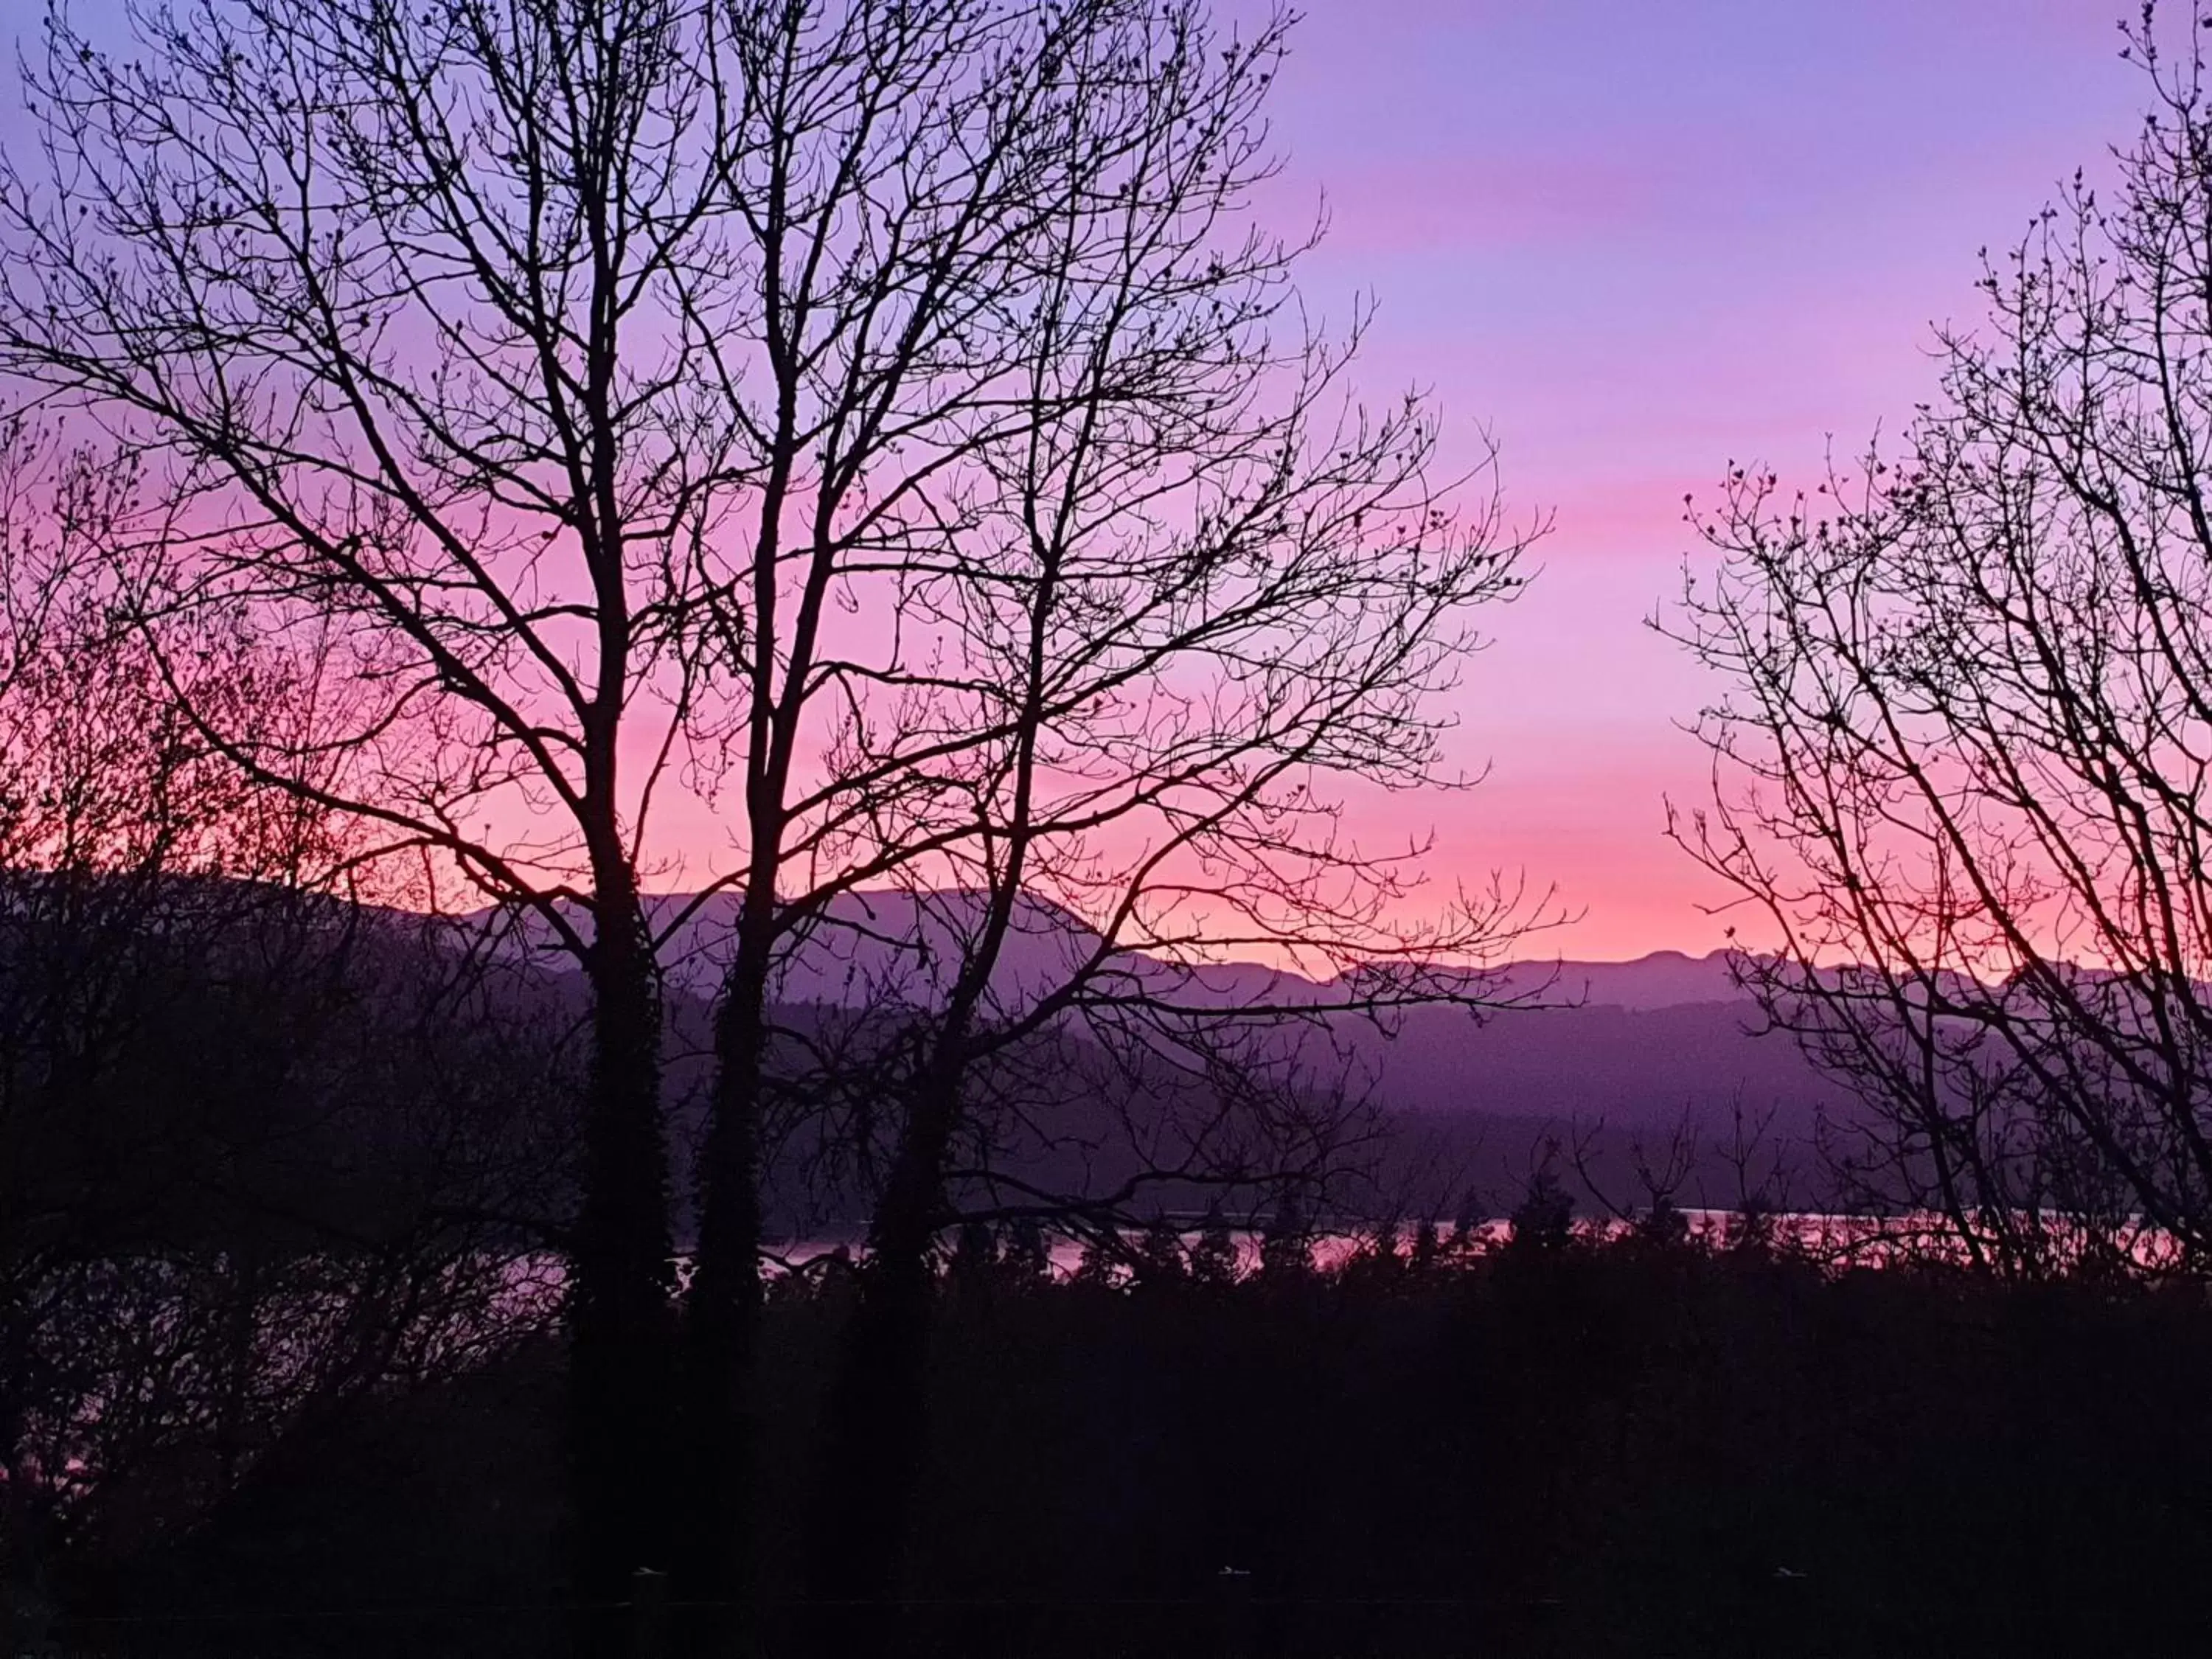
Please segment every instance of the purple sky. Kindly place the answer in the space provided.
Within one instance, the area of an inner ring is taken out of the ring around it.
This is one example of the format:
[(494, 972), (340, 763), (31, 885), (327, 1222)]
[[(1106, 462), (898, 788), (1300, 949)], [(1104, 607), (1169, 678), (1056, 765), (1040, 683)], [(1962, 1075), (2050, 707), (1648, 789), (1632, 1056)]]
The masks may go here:
[(1480, 425), (1495, 433), (1510, 500), (1556, 513), (1529, 596), (1496, 619), (1497, 643), (1462, 691), (1465, 757), (1494, 763), (1480, 791), (1430, 805), (1443, 873), (1520, 866), (1587, 914), (1548, 944), (1571, 955), (1612, 957), (1718, 944), (1722, 924), (1698, 910), (1718, 892), (1661, 834), (1663, 796), (1704, 798), (1703, 751), (1669, 722), (1692, 714), (1708, 687), (1642, 620), (1674, 592), (1692, 539), (1680, 519), (1686, 490), (1705, 495), (1731, 456), (1802, 475), (1819, 465), (1831, 434), (1848, 454), (1882, 421), (1893, 431), (1931, 389), (1930, 324), (1976, 318), (1977, 249), (2008, 242), (2077, 164), (2102, 173), (2108, 145), (2131, 134), (2143, 97), (2135, 71), (2118, 60), (2118, 0), (1310, 0), (1273, 108), (1288, 168), (1277, 190), (1289, 226), (1326, 191), (1333, 230), (1302, 282), (1310, 301), (1340, 319), (1358, 289), (1381, 302), (1362, 385), (1378, 395), (1418, 382), (1438, 396), (1463, 459)]
[[(1443, 404), (1449, 458), (1472, 459), (1480, 428), (1495, 434), (1513, 507), (1555, 514), (1528, 596), (1493, 619), (1497, 641), (1462, 691), (1461, 760), (1492, 769), (1474, 793), (1360, 811), (1355, 825), (1377, 836), (1433, 823), (1440, 878), (1518, 870), (1584, 916), (1543, 945), (1585, 957), (1715, 946), (1723, 924), (1699, 909), (1721, 892), (1661, 836), (1665, 795), (1694, 805), (1706, 792), (1702, 750), (1677, 728), (1711, 688), (1643, 621), (1674, 592), (1692, 540), (1680, 518), (1684, 492), (1705, 494), (1731, 457), (1806, 476), (1829, 444), (1852, 453), (1880, 421), (1893, 430), (1931, 388), (1930, 324), (1976, 316), (1977, 248), (2008, 242), (2077, 164), (2101, 173), (2108, 145), (2131, 134), (2143, 99), (2136, 72), (2118, 59), (2119, 0), (1310, 0), (1272, 107), (1285, 168), (1262, 210), (1291, 232), (1327, 197), (1333, 229), (1301, 282), (1310, 305), (1340, 322), (1362, 291), (1380, 301), (1360, 385), (1378, 398), (1418, 383)], [(14, 99), (0, 118), (0, 143), (23, 141)], [(1270, 0), (1217, 0), (1225, 15), (1257, 15)], [(78, 0), (95, 21), (117, 10), (114, 0)]]

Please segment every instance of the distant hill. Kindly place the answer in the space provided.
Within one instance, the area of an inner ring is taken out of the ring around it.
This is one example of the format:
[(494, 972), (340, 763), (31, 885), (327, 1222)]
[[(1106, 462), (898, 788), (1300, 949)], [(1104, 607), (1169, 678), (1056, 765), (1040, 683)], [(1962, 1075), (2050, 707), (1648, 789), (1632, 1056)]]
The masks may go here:
[[(1534, 960), (1509, 965), (1496, 976), (1499, 994), (1540, 1005), (1484, 1013), (1446, 1006), (1411, 1009), (1395, 1017), (1388, 1036), (1352, 1016), (1332, 1018), (1346, 1048), (1379, 1101), (1407, 1120), (1409, 1133), (1447, 1141), (1486, 1188), (1518, 1179), (1544, 1139), (1582, 1131), (1608, 1166), (1626, 1175), (1637, 1142), (1653, 1147), (1686, 1124), (1698, 1141), (1698, 1178), (1713, 1196), (1740, 1120), (1765, 1122), (1765, 1158), (1805, 1179), (1817, 1116), (1849, 1108), (1844, 1091), (1814, 1070), (1789, 1036), (1762, 1032), (1757, 1006), (1734, 983), (1725, 952), (1698, 957), (1666, 950), (1628, 962)], [(926, 1005), (958, 957), (960, 940), (975, 924), (980, 901), (969, 892), (848, 895), (786, 963), (777, 987), (781, 1002), (854, 1007), (886, 997)], [(1326, 1000), (1340, 988), (1249, 963), (1207, 967), (1194, 981), (1139, 952), (1114, 952), (1109, 972), (1128, 988), (1173, 988), (1182, 1000), (1229, 1006)], [(993, 983), (995, 996), (1013, 1006), (1051, 985), (1098, 945), (1097, 934), (1050, 906), (1026, 907)], [(737, 908), (734, 896), (716, 896), (673, 933), (666, 950), (673, 988), (710, 998)], [(671, 919), (690, 902), (684, 895), (662, 895), (651, 900), (656, 916)]]
[[(1529, 960), (1508, 965), (1495, 976), (1498, 994), (1533, 1004), (1477, 1016), (1461, 1007), (1415, 1008), (1396, 1017), (1395, 1037), (1371, 1036), (1356, 1018), (1341, 1022), (1362, 1053), (1381, 1068), (1383, 1091), (1405, 1109), (1510, 1114), (1603, 1114), (1643, 1123), (1673, 1117), (1700, 1099), (1832, 1100), (1788, 1039), (1759, 1036), (1757, 1008), (1733, 981), (1725, 952), (1695, 957), (1665, 950), (1627, 962)], [(978, 896), (963, 891), (847, 895), (784, 963), (775, 992), (780, 1002), (854, 1006), (890, 995), (926, 1004), (958, 961), (962, 937), (977, 924)], [(1228, 1007), (1328, 1001), (1344, 988), (1247, 962), (1206, 966), (1194, 977), (1134, 951), (1109, 955), (1112, 983), (1172, 993), (1188, 1004)], [(1016, 1006), (1054, 984), (1098, 946), (1097, 935), (1063, 913), (1034, 902), (1019, 917), (992, 987), (1002, 1005)], [(711, 998), (737, 908), (734, 896), (716, 896), (679, 928), (664, 948), (672, 983), (692, 994)], [(671, 918), (691, 902), (685, 895), (660, 895), (649, 901), (657, 917)]]
[(1378, 1087), (1395, 1107), (1423, 1112), (1607, 1121), (1617, 1125), (1656, 1129), (1682, 1118), (1719, 1120), (1740, 1103), (1756, 1110), (1778, 1109), (1778, 1127), (1808, 1129), (1814, 1108), (1841, 1103), (1838, 1090), (1813, 1069), (1788, 1036), (1760, 1034), (1756, 1005), (1741, 999), (1639, 1007), (1597, 1003), (1578, 1007), (1506, 1011), (1480, 1020), (1450, 1008), (1416, 1009), (1402, 1016), (1394, 1036), (1360, 1038), (1360, 1050), (1377, 1069)]
[[(781, 1001), (842, 1003), (890, 988), (923, 1001), (958, 962), (963, 943), (981, 924), (982, 896), (965, 890), (909, 892), (884, 890), (840, 895), (782, 966), (775, 993)], [(1725, 951), (1698, 957), (1662, 951), (1626, 962), (1531, 959), (1506, 965), (1493, 976), (1499, 994), (1565, 1006), (1645, 1010), (1744, 1000), (1731, 977)], [(1108, 952), (1108, 975), (1131, 987), (1156, 988), (1224, 1005), (1325, 1000), (1343, 987), (1246, 961), (1209, 964), (1194, 976), (1135, 950)], [(994, 994), (1010, 1005), (1053, 985), (1097, 949), (1100, 937), (1082, 921), (1042, 901), (1024, 900), (993, 981)], [(648, 896), (648, 918), (664, 938), (661, 956), (672, 984), (696, 994), (712, 995), (736, 924), (739, 898), (731, 892), (705, 898), (681, 893)]]
[(1546, 1000), (1587, 1006), (1609, 1006), (1638, 1011), (1742, 1000), (1743, 994), (1731, 978), (1726, 951), (1693, 957), (1680, 951), (1663, 950), (1630, 961), (1540, 961), (1514, 963), (1506, 972), (1514, 988), (1541, 988)]
[[(390, 1186), (444, 1181), (462, 1091), (484, 1096), (468, 1108), (470, 1136), (487, 1160), (525, 1161), (556, 1208), (572, 1125), (565, 1109), (586, 998), (565, 957), (512, 962), (461, 1024), (416, 1018), (415, 988), (443, 957), (441, 929), (418, 930), (412, 917), (269, 896), (292, 952), (313, 963), (320, 928), (359, 915), (344, 984), (321, 988), (256, 946), (252, 975), (223, 965), (230, 937), (262, 939), (252, 890), (179, 884), (173, 899), (211, 909), (207, 957), (163, 946), (173, 983), (155, 1001), (109, 1111), (40, 1125), (15, 1114), (1, 1162), (49, 1187), (89, 1161), (106, 1164), (102, 1185), (125, 1194), (132, 1170), (165, 1188), (204, 1152), (256, 1141), (288, 1152), (266, 1175), (325, 1218)], [(1615, 1187), (1628, 1191), (1638, 1142), (1655, 1151), (1685, 1123), (1700, 1143), (1692, 1189), (1709, 1199), (1723, 1192), (1738, 1114), (1769, 1115), (1769, 1161), (1801, 1162), (1818, 1111), (1844, 1102), (1786, 1038), (1758, 1036), (1757, 1007), (1732, 984), (1725, 958), (1662, 952), (1630, 963), (1528, 962), (1498, 975), (1499, 992), (1542, 1005), (1483, 1012), (1440, 1006), (1403, 1011), (1383, 1030), (1354, 1016), (1332, 1014), (1315, 1085), (1328, 1088), (1334, 1060), (1399, 1126), (1385, 1180), (1410, 1206), (1452, 1206), (1470, 1188), (1504, 1202), (1549, 1141), (1581, 1145)], [(789, 957), (778, 982), (779, 1023), (809, 1048), (825, 1032), (925, 1005), (941, 989), (979, 913), (975, 894), (852, 895)], [(687, 1209), (711, 1060), (711, 1003), (736, 902), (722, 895), (700, 906), (669, 942), (667, 1083), (678, 1215)], [(1096, 1059), (1054, 1078), (1048, 1131), (1005, 1154), (1054, 1191), (1118, 1179), (1133, 1167), (1124, 1097), (1085, 1079), (1109, 1071)], [(1111, 954), (1115, 982), (1221, 1008), (1332, 1000), (1345, 988), (1251, 963), (1217, 964), (1194, 976), (1136, 951)], [(1027, 905), (993, 988), (1002, 1006), (1019, 1006), (1098, 948), (1097, 936), (1050, 906)], [(0, 960), (33, 1012), (41, 951), (67, 942), (17, 925)], [(786, 1169), (772, 1177), (769, 1207), (794, 1223), (819, 1208)], [(222, 1132), (204, 1148), (182, 1119), (195, 1113)], [(659, 895), (653, 913), (671, 921), (688, 901)], [(141, 1120), (163, 1102), (162, 1135)], [(121, 1151), (118, 1137), (145, 1145), (143, 1158)]]

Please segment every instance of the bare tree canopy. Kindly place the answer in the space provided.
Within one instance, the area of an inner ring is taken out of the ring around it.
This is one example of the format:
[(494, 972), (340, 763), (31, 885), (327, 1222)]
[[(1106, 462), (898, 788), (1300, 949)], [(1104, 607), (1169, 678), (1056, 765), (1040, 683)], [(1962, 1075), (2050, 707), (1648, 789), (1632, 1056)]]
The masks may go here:
[(708, 613), (727, 578), (706, 551), (747, 465), (743, 409), (717, 395), (716, 343), (748, 274), (730, 253), (719, 27), (707, 9), (655, 4), (434, 5), (215, 0), (180, 9), (129, 7), (130, 57), (55, 14), (28, 77), (48, 166), (11, 157), (0, 192), (10, 245), (0, 329), (6, 371), (58, 407), (83, 409), (141, 462), (143, 508), (124, 562), (140, 617), (242, 607), (258, 629), (322, 659), (351, 705), (302, 747), (248, 712), (209, 707), (169, 675), (198, 729), (247, 773), (378, 825), (498, 902), (524, 904), (581, 961), (592, 983), (595, 1046), (585, 1116), (587, 1173), (572, 1271), (585, 1555), (604, 1576), (664, 1553), (655, 1438), (669, 1385), (669, 1244), (654, 971), (636, 895), (654, 791), (680, 759)]
[(1719, 510), (1699, 526), (1724, 558), (1711, 580), (1692, 580), (1672, 629), (1729, 685), (1701, 727), (1717, 757), (1717, 803), (1676, 823), (1677, 837), (1738, 890), (1782, 946), (1742, 963), (1773, 1015), (1861, 1088), (1876, 1129), (1849, 1155), (1870, 1193), (1937, 1211), (1978, 1261), (2034, 1270), (2095, 1243), (2125, 1256), (2147, 1228), (2190, 1261), (2212, 1242), (2212, 895), (2205, 860), (2212, 708), (2212, 507), (2204, 492), (2212, 432), (2212, 108), (2207, 108), (2200, 15), (2161, 21), (2148, 10), (2128, 40), (2153, 95), (2152, 111), (2101, 194), (2081, 175), (1981, 281), (1989, 313), (1980, 328), (1942, 333), (1942, 388), (1895, 453), (1794, 497), (1764, 468), (1732, 470)]
[(517, 1296), (511, 1261), (534, 1221), (555, 1221), (566, 1148), (542, 1108), (562, 1079), (542, 1026), (518, 1042), (511, 969), (488, 976), (479, 936), (363, 902), (359, 825), (239, 770), (179, 708), (173, 672), (198, 706), (304, 731), (319, 705), (313, 671), (212, 609), (161, 621), (157, 639), (118, 615), (108, 539), (134, 498), (131, 469), (21, 418), (0, 427), (0, 1512), (10, 1586), (36, 1583), (56, 1553), (112, 1559), (160, 1528), (202, 1523), (305, 1425), (477, 1365), (542, 1325), (549, 1304)]

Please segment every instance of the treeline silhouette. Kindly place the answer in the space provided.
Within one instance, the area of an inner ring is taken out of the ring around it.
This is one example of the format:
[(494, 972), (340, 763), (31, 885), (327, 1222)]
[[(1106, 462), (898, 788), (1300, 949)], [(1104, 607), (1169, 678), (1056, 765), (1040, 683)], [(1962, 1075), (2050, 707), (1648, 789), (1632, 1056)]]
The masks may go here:
[[(2006, 1285), (1925, 1261), (1872, 1269), (1820, 1261), (1754, 1215), (1693, 1231), (1664, 1207), (1632, 1226), (1576, 1223), (1556, 1186), (1540, 1179), (1508, 1226), (1462, 1239), (1450, 1226), (1376, 1230), (1323, 1266), (1290, 1218), (1258, 1242), (1164, 1224), (1054, 1273), (1035, 1230), (966, 1228), (940, 1256), (926, 1387), (930, 1427), (897, 1601), (872, 1610), (807, 1601), (804, 1517), (822, 1504), (854, 1515), (868, 1494), (819, 1486), (817, 1418), (855, 1286), (841, 1255), (773, 1281), (764, 1315), (759, 1597), (748, 1634), (763, 1653), (1376, 1655), (1484, 1653), (2021, 1654), (2189, 1650), (2204, 1632), (2195, 1568), (2211, 1540), (2203, 1403), (2212, 1376), (2212, 1312), (2197, 1286), (2081, 1279)], [(302, 1425), (187, 1533), (150, 1528), (129, 1548), (61, 1569), (81, 1617), (58, 1632), (67, 1653), (542, 1653), (553, 1638), (561, 1586), (560, 1348), (534, 1340), (428, 1386)], [(678, 1602), (649, 1612), (635, 1650), (672, 1653), (732, 1636), (732, 1609)]]

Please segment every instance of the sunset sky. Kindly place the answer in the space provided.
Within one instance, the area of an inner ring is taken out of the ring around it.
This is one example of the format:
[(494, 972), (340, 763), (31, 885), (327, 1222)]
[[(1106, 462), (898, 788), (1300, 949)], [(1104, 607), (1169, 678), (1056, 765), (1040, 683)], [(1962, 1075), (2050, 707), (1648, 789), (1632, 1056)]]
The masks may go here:
[[(1932, 387), (1931, 325), (1976, 317), (1977, 249), (2006, 244), (2078, 164), (2095, 175), (2138, 121), (2144, 89), (2118, 54), (2118, 0), (1309, 0), (1271, 106), (1285, 169), (1259, 207), (1273, 225), (1295, 234), (1325, 201), (1332, 229), (1300, 282), (1309, 306), (1340, 325), (1363, 293), (1380, 305), (1358, 384), (1377, 399), (1419, 385), (1443, 405), (1448, 462), (1468, 463), (1492, 433), (1512, 513), (1553, 516), (1528, 596), (1492, 619), (1496, 639), (1461, 691), (1456, 760), (1492, 770), (1474, 793), (1361, 809), (1354, 823), (1371, 842), (1432, 826), (1439, 881), (1518, 871), (1582, 917), (1540, 946), (1589, 958), (1715, 947), (1726, 924), (1700, 908), (1724, 894), (1662, 837), (1665, 797), (1695, 805), (1707, 793), (1703, 750), (1679, 728), (1713, 688), (1644, 621), (1675, 594), (1694, 540), (1681, 520), (1685, 492), (1709, 493), (1731, 458), (1809, 476), (1830, 444), (1853, 453), (1880, 422), (1893, 432)], [(9, 46), (31, 44), (33, 19), (0, 4)], [(1272, 0), (1219, 0), (1224, 20), (1263, 15)], [(9, 100), (0, 143), (24, 143), (27, 118)], [(113, 22), (118, 0), (79, 0), (79, 15)], [(678, 835), (720, 838), (703, 807)]]
[(1698, 909), (1719, 894), (1662, 836), (1662, 796), (1703, 797), (1702, 750), (1669, 722), (1693, 714), (1705, 686), (1642, 621), (1675, 591), (1692, 540), (1680, 520), (1685, 491), (1707, 493), (1730, 457), (1802, 475), (1819, 465), (1829, 438), (1850, 453), (1882, 421), (1893, 431), (1931, 389), (1930, 325), (1976, 317), (1977, 249), (2006, 244), (2078, 164), (2095, 175), (2139, 118), (2143, 88), (2118, 53), (2114, 0), (1867, 0), (1820, 6), (1763, 0), (1311, 0), (1274, 103), (1285, 220), (1327, 196), (1333, 230), (1302, 285), (1334, 318), (1364, 289), (1381, 302), (1362, 385), (1381, 394), (1418, 382), (1437, 394), (1462, 459), (1482, 426), (1495, 433), (1512, 502), (1556, 515), (1533, 592), (1498, 621), (1498, 641), (1462, 692), (1464, 758), (1494, 766), (1480, 791), (1422, 807), (1437, 829), (1440, 874), (1521, 866), (1585, 915), (1549, 945), (1571, 955), (1607, 957), (1717, 945), (1723, 924)]

